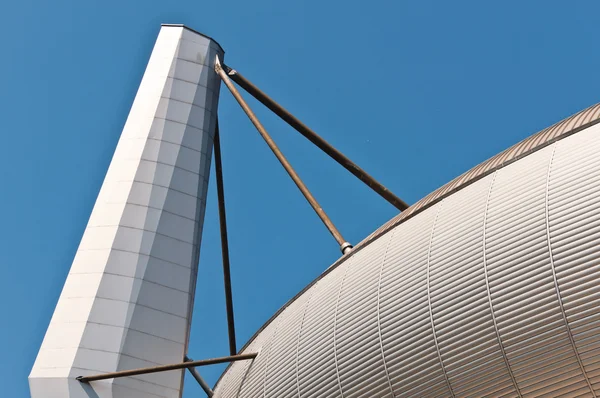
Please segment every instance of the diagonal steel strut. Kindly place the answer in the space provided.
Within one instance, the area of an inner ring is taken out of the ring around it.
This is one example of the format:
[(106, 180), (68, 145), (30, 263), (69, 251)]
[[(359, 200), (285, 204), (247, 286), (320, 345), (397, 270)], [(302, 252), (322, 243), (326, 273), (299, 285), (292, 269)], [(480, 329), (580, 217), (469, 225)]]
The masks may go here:
[(279, 104), (271, 98), (238, 72), (224, 64), (222, 67), (230, 78), (251, 95), (292, 127), (320, 149), (341, 165), (400, 211), (406, 210), (409, 206), (406, 202), (394, 194), (365, 171), (312, 130)]
[(347, 253), (352, 249), (352, 245), (345, 240), (332, 222), (288, 161), (282, 153), (261, 123), (235, 87), (222, 67), (219, 60), (218, 56), (216, 56), (215, 65), (215, 71), (221, 78), (234, 97), (242, 108), (272, 151), (314, 210), (338, 243), (343, 254)]
[[(198, 383), (203, 390), (207, 395), (210, 398), (215, 394), (208, 384), (201, 376), (197, 370), (193, 367), (188, 367), (190, 368), (187, 368), (190, 373)], [(186, 355), (184, 359), (187, 363), (188, 362), (194, 361), (192, 359), (187, 356)]]

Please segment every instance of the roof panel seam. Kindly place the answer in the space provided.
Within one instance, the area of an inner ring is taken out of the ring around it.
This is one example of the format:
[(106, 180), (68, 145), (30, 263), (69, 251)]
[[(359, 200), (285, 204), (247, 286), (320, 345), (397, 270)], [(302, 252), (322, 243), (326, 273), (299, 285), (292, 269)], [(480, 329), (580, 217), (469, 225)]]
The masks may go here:
[(436, 333), (432, 306), (430, 281), (431, 261), (431, 253), (436, 223), (440, 212), (443, 206), (443, 200), (437, 210), (432, 226), (427, 254), (427, 277), (426, 281), (427, 287), (428, 308), (430, 317), (433, 339), (438, 358), (439, 358), (440, 366), (450, 394), (454, 398), (455, 396), (451, 386), (449, 378), (446, 372), (438, 342)]
[(298, 397), (301, 398), (301, 393), (299, 375), (299, 351), (304, 323), (307, 311), (312, 297), (316, 289), (316, 285), (314, 285), (310, 292), (307, 302), (304, 308), (301, 322), (298, 334), (296, 348), (295, 369), (296, 367), (296, 383), (297, 387)]
[(383, 270), (386, 260), (388, 252), (393, 240), (395, 234), (397, 230), (395, 228), (390, 235), (391, 235), (386, 247), (380, 269), (377, 290), (377, 301), (376, 308), (377, 320), (378, 336), (381, 353), (382, 360), (385, 373), (388, 383), (392, 397), (395, 396), (385, 357), (384, 349), (383, 344), (383, 340), (381, 326), (380, 301), (381, 293), (381, 286)]
[(487, 265), (486, 250), (486, 236), (487, 218), (489, 210), (489, 205), (494, 183), (498, 172), (495, 171), (490, 184), (486, 201), (483, 224), (483, 264), (486, 287), (489, 304), (495, 332), (500, 350), (508, 373), (519, 397), (522, 397), (522, 395), (515, 377), (511, 368), (509, 362), (505, 349), (501, 339), (493, 306), (490, 287)]
[(347, 266), (341, 279), (336, 300), (334, 316), (333, 335), (333, 342), (334, 362), (337, 380), (340, 392), (340, 397), (342, 398), (344, 397), (342, 387), (339, 368), (337, 354), (337, 340), (336, 336), (337, 332), (337, 319), (339, 303), (341, 294), (343, 287), (344, 281), (346, 277), (349, 267)]
[(576, 346), (572, 332), (570, 328), (564, 306), (563, 300), (561, 295), (556, 272), (553, 255), (551, 239), (549, 221), (549, 189), (552, 167), (558, 142), (556, 142), (553, 148), (548, 167), (545, 191), (545, 218), (548, 253), (551, 266), (554, 285), (560, 310), (564, 324), (573, 352), (586, 382), (593, 397), (596, 398), (597, 396), (589, 378), (587, 374), (583, 363)]

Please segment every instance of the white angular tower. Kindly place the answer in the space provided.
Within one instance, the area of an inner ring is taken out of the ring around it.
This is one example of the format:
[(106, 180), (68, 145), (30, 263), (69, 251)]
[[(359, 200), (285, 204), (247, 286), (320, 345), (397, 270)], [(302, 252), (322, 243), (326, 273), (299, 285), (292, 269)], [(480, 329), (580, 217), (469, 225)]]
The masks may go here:
[(220, 81), (213, 68), (216, 54), (223, 58), (223, 49), (210, 38), (179, 25), (163, 25), (114, 155), (29, 378), (31, 398), (102, 398), (181, 397), (183, 370), (85, 383), (75, 380), (77, 376), (182, 362), (186, 353), (191, 319), (208, 180), (215, 129)]

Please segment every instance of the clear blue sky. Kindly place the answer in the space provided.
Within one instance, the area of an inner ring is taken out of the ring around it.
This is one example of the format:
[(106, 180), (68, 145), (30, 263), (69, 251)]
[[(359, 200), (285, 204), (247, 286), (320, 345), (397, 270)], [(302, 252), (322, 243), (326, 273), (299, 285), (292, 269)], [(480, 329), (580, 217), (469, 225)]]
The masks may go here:
[[(47, 326), (156, 38), (161, 23), (182, 23), (216, 38), (226, 50), (226, 60), (410, 204), (454, 177), (519, 140), (583, 108), (600, 101), (599, 1), (372, 1), (278, 0), (228, 1), (77, 1), (5, 0), (0, 5), (0, 113), (1, 117), (0, 172), (0, 317), (2, 397), (28, 397), (27, 377)], [(338, 248), (227, 91), (222, 88), (220, 113), (238, 341), (241, 346), (277, 309), (339, 257)], [(259, 116), (345, 237), (355, 244), (397, 212), (268, 112), (251, 101)], [(190, 351), (194, 359), (227, 354), (226, 328), (214, 180), (210, 186)], [(202, 395), (194, 380), (186, 378), (185, 398)], [(201, 370), (210, 383), (216, 381), (222, 366)]]

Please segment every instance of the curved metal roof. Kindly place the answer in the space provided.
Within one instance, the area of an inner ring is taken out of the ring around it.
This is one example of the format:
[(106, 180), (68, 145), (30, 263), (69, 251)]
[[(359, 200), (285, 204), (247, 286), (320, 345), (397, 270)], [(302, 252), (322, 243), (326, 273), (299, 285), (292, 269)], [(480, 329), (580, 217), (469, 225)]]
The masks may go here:
[(383, 225), (362, 241), (359, 245), (363, 245), (407, 219), (440, 200), (500, 168), (505, 166), (560, 139), (600, 122), (600, 102), (571, 116), (547, 128), (542, 130), (476, 166), (453, 180), (432, 192)]
[[(379, 236), (447, 196), (459, 190), (490, 173), (556, 141), (596, 124), (600, 122), (600, 103), (597, 103), (536, 133), (478, 165), (446, 184), (432, 192), (381, 226), (354, 247), (353, 253), (363, 248)], [(286, 307), (322, 277), (345, 260), (347, 256), (342, 256), (323, 273), (308, 285), (288, 302), (265, 323), (248, 342), (246, 345), (250, 343), (262, 329), (276, 317)]]
[(259, 351), (258, 357), (251, 363), (230, 365), (216, 389), (216, 397), (271, 396), (432, 396), (438, 394), (450, 396), (525, 396), (531, 394), (578, 394), (595, 396), (600, 387), (600, 350), (596, 349), (600, 311), (600, 270), (597, 265), (600, 252), (600, 127), (589, 128), (600, 120), (600, 105), (595, 105), (517, 144), (438, 189), (389, 222), (361, 242), (350, 255), (344, 256), (285, 306), (252, 338), (242, 351)]

